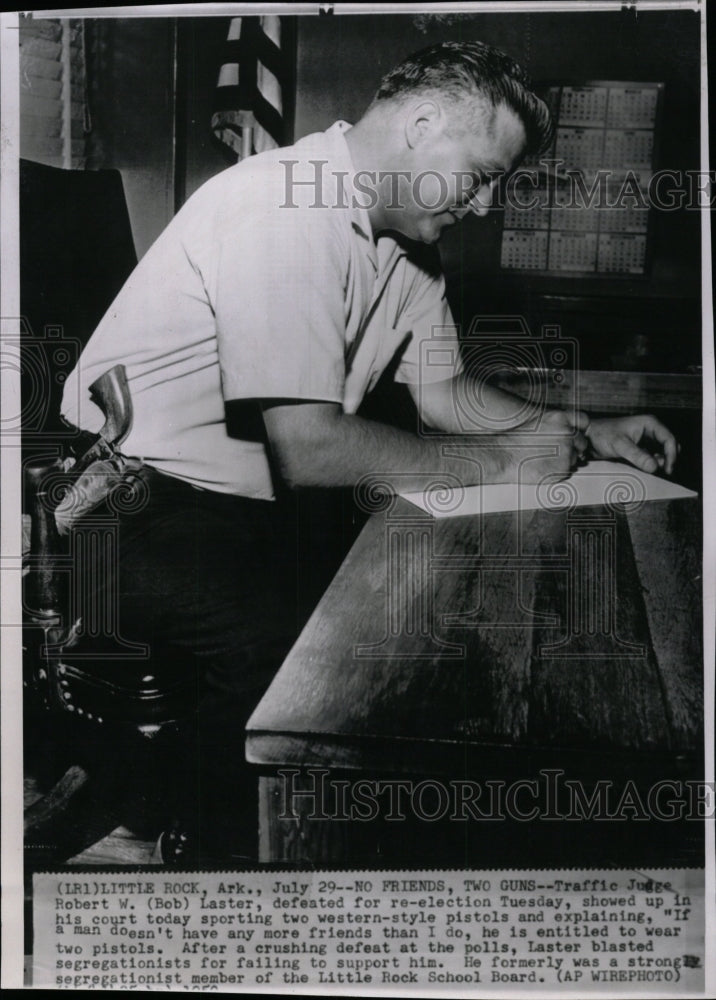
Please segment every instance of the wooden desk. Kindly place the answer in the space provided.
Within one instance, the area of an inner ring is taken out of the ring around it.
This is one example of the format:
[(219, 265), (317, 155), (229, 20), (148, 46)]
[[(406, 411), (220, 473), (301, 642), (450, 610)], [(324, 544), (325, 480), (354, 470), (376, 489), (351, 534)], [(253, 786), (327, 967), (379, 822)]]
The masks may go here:
[(313, 847), (305, 834), (302, 845), (287, 845), (292, 825), (277, 818), (280, 782), (270, 776), (281, 766), (319, 766), (336, 772), (448, 777), (523, 776), (544, 767), (562, 768), (588, 782), (619, 774), (657, 778), (699, 774), (702, 738), (701, 507), (697, 498), (678, 501), (505, 513), (435, 520), (398, 498), (370, 519), (248, 724), (247, 758), (262, 767), (262, 860), (327, 860), (340, 861), (341, 848), (328, 848), (324, 830)]

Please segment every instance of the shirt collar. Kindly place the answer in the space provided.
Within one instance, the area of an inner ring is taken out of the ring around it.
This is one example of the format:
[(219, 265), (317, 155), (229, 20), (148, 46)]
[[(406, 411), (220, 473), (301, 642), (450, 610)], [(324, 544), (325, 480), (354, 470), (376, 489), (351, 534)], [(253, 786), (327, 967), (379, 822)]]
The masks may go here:
[(353, 228), (366, 242), (366, 254), (377, 273), (378, 267), (378, 261), (377, 250), (367, 210), (362, 206), (359, 192), (355, 192), (352, 180), (355, 169), (345, 135), (351, 129), (351, 124), (343, 120), (337, 120), (325, 133), (332, 143), (335, 150), (335, 158), (339, 168), (346, 171), (347, 175), (341, 178), (344, 196), (347, 204), (351, 206), (351, 224)]

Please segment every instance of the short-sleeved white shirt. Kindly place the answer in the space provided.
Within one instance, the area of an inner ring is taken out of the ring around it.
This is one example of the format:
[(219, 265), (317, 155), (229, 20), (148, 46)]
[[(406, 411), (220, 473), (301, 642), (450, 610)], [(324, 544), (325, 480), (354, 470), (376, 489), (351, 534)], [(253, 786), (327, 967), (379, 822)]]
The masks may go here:
[(206, 489), (271, 500), (274, 491), (266, 448), (260, 440), (245, 440), (227, 429), (225, 403), (234, 400), (276, 399), (334, 401), (353, 414), (400, 348), (402, 352), (395, 378), (408, 383), (443, 380), (455, 371), (448, 365), (425, 366), (426, 342), (439, 337), (440, 358), (460, 356), (441, 273), (386, 235), (374, 242), (367, 214), (353, 186), (352, 165), (344, 134), (351, 126), (339, 121), (324, 133), (314, 133), (292, 146), (254, 156), (212, 178), (190, 198), (135, 269), (89, 341), (65, 387), (62, 414), (75, 425), (97, 432), (104, 419), (87, 394), (93, 381), (118, 362), (125, 364), (135, 413), (132, 428), (121, 449), (161, 471)]

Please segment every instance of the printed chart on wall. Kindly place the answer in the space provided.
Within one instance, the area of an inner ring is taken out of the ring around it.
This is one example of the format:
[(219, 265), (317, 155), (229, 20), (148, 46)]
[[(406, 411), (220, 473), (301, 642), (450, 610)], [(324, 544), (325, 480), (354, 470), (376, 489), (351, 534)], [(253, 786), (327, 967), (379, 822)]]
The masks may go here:
[(529, 160), (514, 178), (513, 197), (507, 198), (500, 265), (505, 270), (609, 276), (646, 275), (649, 261), (649, 210), (645, 194), (654, 170), (663, 83), (602, 81), (549, 87), (546, 96), (556, 123), (552, 150)]

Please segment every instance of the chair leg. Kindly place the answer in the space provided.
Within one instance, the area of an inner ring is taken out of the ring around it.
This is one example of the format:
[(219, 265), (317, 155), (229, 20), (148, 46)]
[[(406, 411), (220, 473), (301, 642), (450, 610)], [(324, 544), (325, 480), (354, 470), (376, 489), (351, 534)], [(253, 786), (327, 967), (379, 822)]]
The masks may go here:
[(107, 761), (86, 765), (73, 764), (42, 799), (30, 806), (25, 815), (25, 832), (26, 858), (40, 863), (50, 860), (63, 861), (84, 850), (104, 837), (120, 824), (124, 816), (127, 798), (134, 789), (133, 781), (137, 773), (136, 762), (125, 759), (122, 768), (117, 768), (115, 761)]
[(51, 790), (25, 810), (24, 817), (24, 830), (26, 836), (36, 829), (53, 821), (68, 809), (73, 798), (87, 783), (89, 779), (89, 773), (79, 765), (71, 765)]

